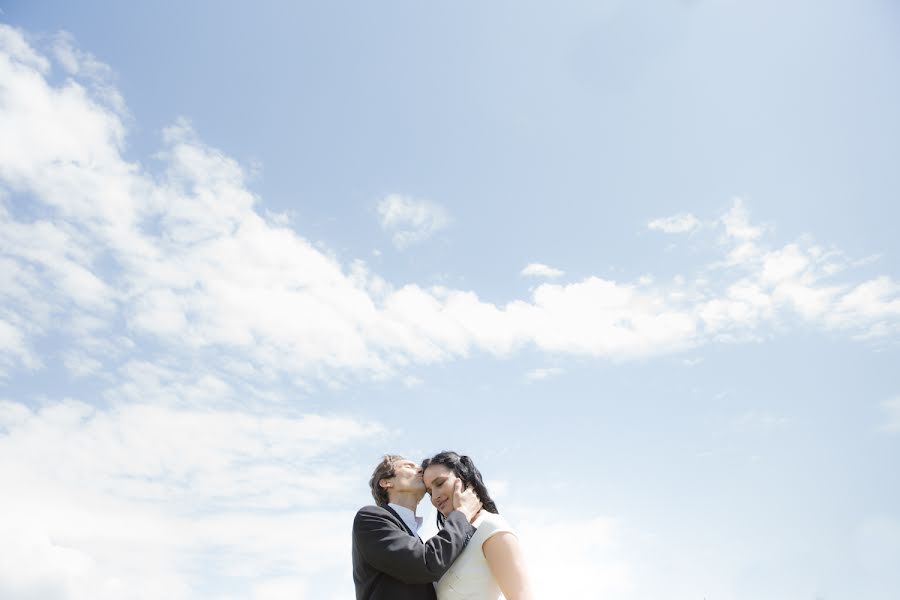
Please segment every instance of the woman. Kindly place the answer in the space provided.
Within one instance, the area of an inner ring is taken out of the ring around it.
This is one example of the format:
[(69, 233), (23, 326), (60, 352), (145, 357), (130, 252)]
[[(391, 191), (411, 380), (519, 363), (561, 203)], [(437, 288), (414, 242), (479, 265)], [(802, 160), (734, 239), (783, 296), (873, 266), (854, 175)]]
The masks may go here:
[(470, 458), (453, 452), (444, 451), (423, 462), (423, 479), (432, 503), (438, 511), (437, 519), (439, 529), (443, 524), (444, 519), (453, 509), (453, 492), (456, 481), (460, 480), (464, 489), (472, 487), (484, 507), (473, 523), (477, 530), (462, 553), (435, 586), (438, 600), (499, 600), (501, 592), (507, 600), (533, 600), (517, 538), (505, 520), (500, 516), (495, 503), (491, 498), (479, 472)]

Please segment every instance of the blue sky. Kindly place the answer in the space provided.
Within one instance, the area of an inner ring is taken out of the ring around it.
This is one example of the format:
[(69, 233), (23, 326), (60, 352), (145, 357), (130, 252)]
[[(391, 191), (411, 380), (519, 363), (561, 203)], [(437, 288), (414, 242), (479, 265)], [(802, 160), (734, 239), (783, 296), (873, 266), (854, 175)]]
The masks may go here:
[(895, 599), (900, 588), (900, 378), (900, 281), (896, 227), (900, 189), (900, 9), (892, 2), (657, 1), (541, 3), (225, 3), (3, 2), (0, 33), (0, 466), (1, 596), (21, 598), (349, 599), (349, 522), (367, 498), (366, 479), (382, 452), (399, 452), (418, 459), (449, 448), (474, 456), (506, 516), (517, 527), (541, 597), (641, 599)]

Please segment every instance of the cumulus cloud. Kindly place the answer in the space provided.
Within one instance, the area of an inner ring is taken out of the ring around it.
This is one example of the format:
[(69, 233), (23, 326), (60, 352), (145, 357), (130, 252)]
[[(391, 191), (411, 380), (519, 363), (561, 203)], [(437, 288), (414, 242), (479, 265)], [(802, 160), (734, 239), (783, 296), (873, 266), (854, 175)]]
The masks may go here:
[[(392, 377), (410, 364), (446, 361), (482, 350), (502, 357), (523, 348), (620, 360), (677, 352), (713, 342), (756, 339), (793, 322), (863, 338), (896, 334), (900, 325), (900, 288), (889, 275), (854, 281), (854, 261), (805, 239), (772, 246), (740, 199), (704, 230), (718, 237), (722, 253), (692, 276), (667, 280), (647, 275), (630, 282), (591, 276), (565, 284), (544, 281), (525, 297), (498, 303), (483, 301), (475, 291), (387, 282), (360, 260), (345, 265), (260, 208), (260, 200), (248, 189), (242, 166), (203, 142), (184, 119), (165, 130), (159, 174), (124, 159), (121, 149), (126, 135), (120, 111), (97, 86), (100, 68), (90, 66), (91, 77), (52, 85), (46, 76), (51, 62), (29, 46), (20, 33), (5, 26), (1, 35), (0, 71), (8, 89), (0, 115), (5, 134), (0, 141), (0, 185), (39, 208), (40, 220), (6, 201), (0, 211), (0, 277), (3, 281), (2, 369), (37, 368), (35, 344), (52, 333), (58, 342), (62, 359), (74, 373), (87, 373), (112, 360), (115, 368), (154, 347), (165, 358), (190, 357), (195, 369), (220, 374), (223, 354), (234, 357), (235, 376), (273, 381), (284, 374), (299, 382), (322, 380), (339, 385), (349, 376)], [(448, 223), (446, 213), (435, 204), (393, 194), (379, 204), (379, 215), (401, 246), (423, 238)], [(697, 217), (682, 215), (653, 222), (665, 230), (692, 228)], [(522, 275), (554, 276), (558, 270), (534, 263)], [(85, 61), (84, 55), (69, 50), (65, 61)]]
[(450, 222), (449, 215), (443, 207), (433, 201), (415, 198), (399, 194), (390, 194), (380, 201), (377, 208), (382, 228), (392, 233), (392, 242), (396, 247), (401, 249), (413, 244), (426, 240), (436, 232), (446, 227)]
[(521, 270), (521, 276), (536, 277), (555, 278), (564, 275), (564, 271), (539, 263), (531, 263)]
[(652, 230), (656, 230), (671, 234), (680, 233), (689, 233), (698, 229), (701, 227), (701, 222), (693, 215), (689, 213), (683, 213), (672, 216), (653, 220), (648, 223), (648, 228)]

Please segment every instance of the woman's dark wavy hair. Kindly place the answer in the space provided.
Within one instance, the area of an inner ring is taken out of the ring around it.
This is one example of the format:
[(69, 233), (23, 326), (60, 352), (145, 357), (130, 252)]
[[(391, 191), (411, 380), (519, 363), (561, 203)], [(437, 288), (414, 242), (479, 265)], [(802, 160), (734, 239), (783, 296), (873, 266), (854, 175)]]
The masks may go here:
[[(452, 471), (462, 481), (463, 489), (471, 487), (481, 502), (484, 510), (495, 514), (499, 514), (496, 504), (490, 496), (481, 474), (470, 457), (451, 451), (443, 451), (430, 458), (423, 461), (421, 466), (423, 470), (432, 465), (442, 465)], [(444, 517), (438, 510), (437, 515), (437, 524), (439, 528), (443, 528)]]

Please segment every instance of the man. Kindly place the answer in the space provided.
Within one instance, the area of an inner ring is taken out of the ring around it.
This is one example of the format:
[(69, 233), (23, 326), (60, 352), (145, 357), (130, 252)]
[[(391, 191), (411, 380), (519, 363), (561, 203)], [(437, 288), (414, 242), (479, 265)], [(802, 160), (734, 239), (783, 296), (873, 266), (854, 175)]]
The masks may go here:
[(471, 523), (483, 507), (472, 489), (462, 491), (459, 481), (453, 497), (454, 510), (445, 521), (442, 531), (424, 543), (415, 532), (422, 520), (415, 515), (416, 508), (425, 493), (422, 471), (415, 462), (396, 455), (386, 455), (374, 471), (369, 484), (377, 506), (366, 506), (359, 510), (354, 519), (352, 549), (353, 573), (357, 600), (435, 600), (434, 582), (441, 577), (460, 554), (476, 530)]

